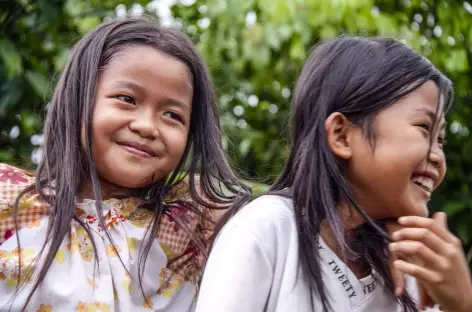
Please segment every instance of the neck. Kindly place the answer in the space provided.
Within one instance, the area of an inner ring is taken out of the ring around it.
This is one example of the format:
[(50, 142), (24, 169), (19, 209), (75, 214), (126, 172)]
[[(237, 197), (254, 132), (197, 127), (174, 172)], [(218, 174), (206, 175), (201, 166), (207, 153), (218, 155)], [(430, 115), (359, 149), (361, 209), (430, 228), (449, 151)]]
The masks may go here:
[[(325, 243), (351, 270), (358, 278), (362, 278), (370, 274), (369, 270), (362, 259), (359, 259), (353, 255), (343, 253), (335, 234), (332, 228), (326, 220), (324, 220), (321, 225), (320, 230), (320, 235)], [(352, 246), (355, 239), (356, 239), (355, 230), (366, 222), (364, 219), (352, 206), (345, 202), (341, 202), (338, 211), (338, 216), (341, 221), (341, 229), (348, 246)]]
[[(112, 198), (123, 198), (129, 196), (131, 192), (131, 190), (124, 188), (120, 187), (116, 185), (100, 179), (100, 194), (102, 200), (106, 200)], [(80, 186), (77, 196), (77, 201), (81, 202), (85, 199), (91, 199), (95, 200), (97, 199), (93, 190), (92, 183), (90, 179), (84, 179)]]

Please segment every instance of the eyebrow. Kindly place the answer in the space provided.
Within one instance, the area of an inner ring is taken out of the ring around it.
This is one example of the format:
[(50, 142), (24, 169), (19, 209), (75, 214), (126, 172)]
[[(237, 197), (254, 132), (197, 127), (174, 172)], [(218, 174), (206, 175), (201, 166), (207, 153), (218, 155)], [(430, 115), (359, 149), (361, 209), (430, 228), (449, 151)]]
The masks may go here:
[[(418, 112), (425, 114), (435, 123), (437, 122), (437, 113), (429, 109), (425, 108), (421, 108), (416, 110)], [(445, 128), (447, 124), (447, 122), (443, 119), (442, 118), (443, 122), (441, 126), (441, 129)], [(442, 121), (438, 121), (439, 124)]]
[(177, 106), (186, 111), (190, 112), (191, 110), (188, 104), (185, 103), (177, 100), (167, 98), (164, 102), (164, 106)]
[[(116, 88), (128, 88), (134, 90), (135, 90), (140, 93), (143, 94), (145, 93), (145, 89), (143, 87), (136, 83), (131, 81), (121, 80), (115, 80), (111, 85), (111, 87)], [(177, 106), (185, 110), (190, 111), (190, 109), (189, 105), (180, 101), (174, 99), (168, 98), (164, 100), (164, 102), (166, 106)]]
[(139, 92), (144, 93), (144, 88), (142, 87), (138, 84), (131, 81), (119, 80), (115, 80), (111, 85), (111, 87), (116, 88), (128, 88), (139, 91)]

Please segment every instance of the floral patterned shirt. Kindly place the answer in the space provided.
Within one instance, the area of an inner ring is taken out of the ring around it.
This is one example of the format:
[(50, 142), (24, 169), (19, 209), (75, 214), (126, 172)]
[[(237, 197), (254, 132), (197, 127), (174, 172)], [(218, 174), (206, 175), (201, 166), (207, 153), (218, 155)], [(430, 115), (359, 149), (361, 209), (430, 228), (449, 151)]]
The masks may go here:
[[(75, 220), (71, 222), (70, 228), (43, 281), (27, 306), (26, 311), (42, 312), (69, 311), (86, 312), (99, 311), (103, 312), (122, 311), (192, 311), (205, 255), (195, 247), (186, 231), (179, 226), (173, 217), (177, 215), (179, 220), (206, 242), (214, 229), (208, 209), (200, 207), (203, 216), (177, 206), (164, 213), (160, 221), (157, 236), (151, 247), (142, 276), (142, 290), (138, 281), (138, 270), (140, 262), (140, 249), (144, 244), (143, 237), (152, 219), (152, 211), (140, 207), (140, 200), (133, 198), (105, 200), (102, 205), (105, 221), (115, 247), (111, 244), (104, 231), (99, 224), (94, 201), (89, 199), (77, 204), (76, 216), (87, 226), (91, 235)], [(50, 208), (37, 194), (31, 192), (21, 197), (18, 207), (18, 231), (16, 231), (12, 214), (15, 199), (24, 188), (34, 183), (34, 176), (11, 166), (0, 164), (0, 311), (20, 311), (34, 283), (38, 270), (32, 268), (41, 265), (42, 256), (35, 265), (35, 259), (44, 243), (47, 231)], [(190, 201), (186, 183), (182, 182), (171, 190), (168, 200)], [(18, 275), (19, 254), (21, 254), (21, 282), (26, 282), (12, 303), (11, 299), (16, 291)], [(97, 248), (94, 253), (91, 236)], [(21, 241), (19, 250), (16, 235)]]

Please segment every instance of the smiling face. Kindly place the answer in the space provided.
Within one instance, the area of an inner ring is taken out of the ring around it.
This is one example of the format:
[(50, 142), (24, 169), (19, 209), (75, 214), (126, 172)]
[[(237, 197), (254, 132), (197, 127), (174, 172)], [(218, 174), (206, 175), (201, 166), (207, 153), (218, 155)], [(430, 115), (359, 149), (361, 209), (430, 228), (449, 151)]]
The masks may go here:
[[(352, 156), (347, 162), (347, 172), (349, 181), (354, 189), (356, 200), (369, 216), (375, 219), (392, 218), (408, 215), (426, 216), (428, 213), (427, 204), (432, 193), (442, 181), (445, 175), (446, 167), (443, 145), (445, 133), (445, 123), (442, 111), (444, 107), (437, 108), (439, 90), (434, 82), (428, 81), (403, 99), (378, 113), (373, 124), (373, 132), (375, 136), (375, 146), (371, 144), (360, 128), (356, 128), (351, 138), (352, 142)], [(440, 118), (436, 122), (436, 111), (439, 111)]]
[[(92, 158), (101, 180), (123, 188), (140, 188), (163, 179), (176, 168), (183, 155), (187, 142), (192, 106), (193, 90), (191, 76), (186, 65), (182, 62), (156, 49), (146, 46), (130, 46), (122, 49), (109, 63), (99, 77), (92, 124)], [(85, 149), (85, 139), (83, 135), (82, 144)]]

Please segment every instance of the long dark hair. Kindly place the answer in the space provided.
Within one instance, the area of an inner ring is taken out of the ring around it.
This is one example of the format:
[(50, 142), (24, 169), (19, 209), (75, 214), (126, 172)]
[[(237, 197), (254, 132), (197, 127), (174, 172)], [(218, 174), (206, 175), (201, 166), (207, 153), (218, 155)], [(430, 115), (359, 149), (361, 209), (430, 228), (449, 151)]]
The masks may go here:
[[(20, 197), (33, 189), (46, 201), (50, 204), (51, 210), (46, 242), (41, 249), (40, 256), (44, 253), (43, 264), (39, 270), (38, 276), (24, 306), (26, 307), (34, 293), (44, 278), (64, 238), (69, 233), (71, 220), (80, 221), (74, 214), (76, 197), (81, 181), (81, 177), (87, 176), (92, 182), (99, 220), (105, 229), (102, 210), (99, 177), (92, 161), (91, 130), (91, 122), (99, 74), (123, 48), (134, 45), (143, 45), (155, 48), (183, 62), (188, 66), (193, 82), (193, 100), (189, 133), (186, 148), (178, 165), (168, 178), (166, 183), (157, 183), (136, 191), (138, 197), (146, 201), (153, 209), (152, 227), (146, 232), (147, 238), (145, 246), (141, 251), (140, 260), (139, 280), (140, 285), (146, 259), (158, 229), (160, 217), (166, 208), (162, 199), (169, 187), (179, 183), (188, 172), (190, 197), (196, 204), (211, 208), (223, 208), (229, 206), (236, 194), (249, 193), (250, 189), (239, 182), (233, 173), (222, 150), (218, 106), (213, 86), (207, 68), (189, 38), (179, 31), (161, 27), (155, 22), (147, 18), (115, 20), (102, 24), (79, 41), (72, 50), (67, 64), (56, 87), (53, 98), (49, 105), (44, 128), (44, 156), (37, 169), (36, 176), (36, 185), (25, 190)], [(87, 125), (85, 129), (86, 149), (80, 149), (82, 125)], [(18, 198), (15, 205), (14, 218), (17, 226)], [(205, 248), (204, 243), (192, 237), (199, 247)], [(53, 194), (49, 194), (43, 190), (53, 188)], [(199, 184), (194, 178), (199, 172)], [(185, 204), (185, 208), (192, 209), (192, 205)]]
[[(324, 311), (328, 311), (331, 307), (322, 279), (319, 254), (317, 248), (322, 220), (327, 222), (333, 231), (338, 244), (343, 252), (355, 251), (375, 270), (391, 298), (395, 298), (392, 279), (388, 264), (388, 237), (381, 223), (370, 218), (356, 202), (351, 189), (343, 174), (343, 165), (332, 152), (328, 144), (324, 124), (329, 115), (335, 112), (340, 112), (354, 123), (362, 126), (365, 135), (374, 143), (375, 135), (371, 127), (377, 113), (393, 104), (428, 81), (435, 81), (448, 106), (452, 96), (451, 82), (434, 67), (429, 61), (401, 42), (387, 38), (363, 38), (346, 36), (320, 43), (314, 49), (305, 64), (297, 83), (292, 101), (291, 114), (291, 152), (282, 172), (266, 194), (276, 194), (286, 196), (293, 199), (298, 230), (300, 261), (304, 272), (308, 277), (311, 290), (317, 294), (322, 303)], [(366, 223), (357, 230), (356, 242), (361, 248), (348, 245), (341, 221), (337, 213), (337, 204), (341, 198), (347, 199), (365, 219)], [(397, 298), (405, 311), (417, 311), (417, 307), (409, 294)], [(250, 196), (239, 197), (218, 228), (245, 204)], [(438, 115), (445, 112), (439, 110), (440, 97), (438, 100)]]

